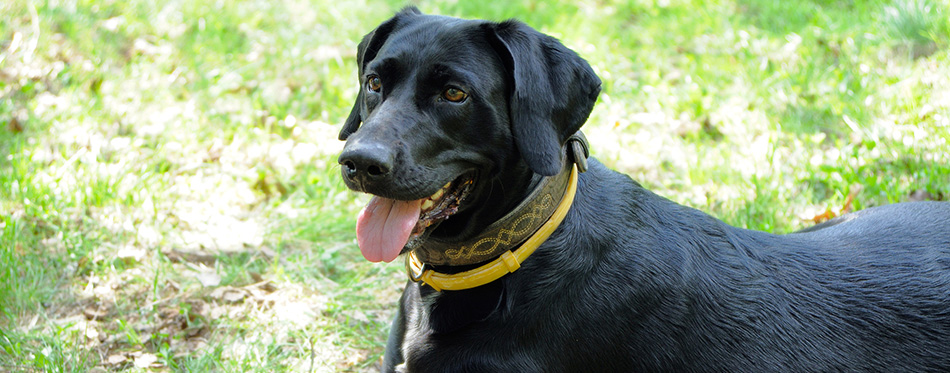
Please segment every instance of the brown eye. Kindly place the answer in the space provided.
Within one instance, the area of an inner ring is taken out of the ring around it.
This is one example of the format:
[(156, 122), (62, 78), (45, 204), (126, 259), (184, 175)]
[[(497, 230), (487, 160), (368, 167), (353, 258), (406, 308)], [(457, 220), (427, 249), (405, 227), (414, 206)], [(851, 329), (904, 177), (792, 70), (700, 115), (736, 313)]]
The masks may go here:
[(379, 92), (381, 89), (381, 81), (379, 77), (375, 75), (371, 75), (373, 76), (368, 77), (366, 84), (367, 89), (370, 91), (375, 92)]
[(443, 92), (442, 97), (446, 100), (452, 102), (459, 103), (464, 101), (468, 97), (467, 93), (457, 88), (448, 88)]

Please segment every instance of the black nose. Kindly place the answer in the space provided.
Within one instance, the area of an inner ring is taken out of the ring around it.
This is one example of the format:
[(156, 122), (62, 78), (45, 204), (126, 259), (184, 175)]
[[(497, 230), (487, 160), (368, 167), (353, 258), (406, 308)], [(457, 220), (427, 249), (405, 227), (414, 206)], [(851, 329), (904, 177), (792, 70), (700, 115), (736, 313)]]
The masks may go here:
[(394, 160), (394, 156), (392, 148), (379, 143), (368, 143), (357, 142), (346, 145), (337, 162), (342, 166), (343, 176), (350, 181), (365, 185), (369, 183), (377, 182), (388, 178), (393, 168)]

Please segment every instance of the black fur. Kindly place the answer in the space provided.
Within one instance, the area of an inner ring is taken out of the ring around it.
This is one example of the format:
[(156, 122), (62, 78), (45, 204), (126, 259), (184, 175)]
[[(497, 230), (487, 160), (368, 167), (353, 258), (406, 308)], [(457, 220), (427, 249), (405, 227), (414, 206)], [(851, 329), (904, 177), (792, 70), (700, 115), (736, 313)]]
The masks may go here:
[[(892, 205), (863, 210), (799, 233), (779, 235), (734, 228), (699, 211), (664, 199), (592, 159), (589, 171), (581, 175), (576, 199), (564, 222), (518, 271), (479, 289), (441, 293), (410, 281), (400, 301), (384, 360), (384, 372), (597, 372), (699, 371), (722, 372), (945, 371), (950, 368), (950, 203), (924, 202)], [(556, 41), (514, 21), (495, 23), (424, 15), (409, 7), (368, 35), (359, 46), (361, 93), (340, 135), (348, 142), (340, 159), (348, 185), (353, 189), (399, 199), (420, 199), (467, 171), (478, 173), (475, 189), (457, 214), (431, 232), (436, 237), (470, 237), (514, 207), (540, 178), (558, 170), (561, 144), (587, 119), (601, 83), (585, 61)], [(466, 102), (451, 105), (433, 98), (447, 86), (460, 86), (472, 95)], [(365, 90), (367, 73), (379, 74), (384, 84), (380, 93)]]

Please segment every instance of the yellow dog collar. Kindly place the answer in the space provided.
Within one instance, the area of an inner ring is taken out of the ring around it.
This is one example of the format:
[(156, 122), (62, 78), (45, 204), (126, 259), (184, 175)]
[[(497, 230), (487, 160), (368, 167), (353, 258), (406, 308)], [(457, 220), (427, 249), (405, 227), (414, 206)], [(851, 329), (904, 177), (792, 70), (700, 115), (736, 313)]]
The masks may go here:
[(517, 249), (513, 251), (506, 251), (499, 257), (486, 264), (474, 269), (454, 274), (449, 274), (437, 272), (429, 268), (417, 258), (414, 252), (409, 252), (406, 257), (406, 263), (407, 271), (411, 280), (417, 282), (421, 281), (430, 286), (437, 291), (448, 290), (463, 290), (485, 285), (519, 269), (521, 264), (544, 242), (563, 221), (573, 202), (577, 186), (578, 169), (576, 163), (572, 168), (567, 190), (555, 211), (547, 221)]

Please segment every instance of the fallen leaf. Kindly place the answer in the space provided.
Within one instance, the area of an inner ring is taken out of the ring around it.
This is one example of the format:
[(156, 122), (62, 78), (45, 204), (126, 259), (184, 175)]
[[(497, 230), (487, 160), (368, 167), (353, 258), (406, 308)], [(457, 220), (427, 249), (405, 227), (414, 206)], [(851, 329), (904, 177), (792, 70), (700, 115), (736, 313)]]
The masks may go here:
[(24, 128), (19, 119), (15, 116), (11, 118), (8, 124), (8, 128), (11, 132), (15, 133), (19, 133), (23, 131), (25, 129)]
[(196, 263), (210, 266), (214, 264), (217, 259), (215, 255), (207, 253), (175, 249), (163, 248), (161, 253), (164, 255), (173, 263)]
[(100, 333), (94, 328), (95, 327), (89, 326), (87, 330), (85, 331), (85, 335), (88, 339), (93, 340), (98, 340), (100, 336)]
[(853, 209), (853, 203), (854, 199), (860, 191), (861, 187), (851, 188), (851, 189), (842, 207), (841, 207), (836, 214), (829, 206), (824, 212), (817, 215), (810, 219), (815, 225), (832, 219), (845, 214), (850, 213)]
[(242, 301), (247, 295), (247, 291), (227, 286), (216, 289), (211, 293), (211, 297), (223, 300), (229, 303), (234, 303)]
[(277, 290), (277, 287), (272, 283), (268, 281), (260, 284), (258, 288), (269, 293), (271, 293)]
[(222, 299), (228, 302), (235, 303), (240, 301), (244, 299), (245, 298), (245, 294), (244, 292), (236, 291), (228, 291), (230, 292), (225, 292), (225, 293)]
[(826, 209), (824, 212), (815, 216), (810, 219), (814, 224), (818, 224), (829, 220), (837, 216), (830, 209)]
[(159, 360), (156, 355), (149, 353), (145, 353), (140, 356), (136, 357), (133, 364), (137, 368), (142, 369), (151, 367), (155, 363)]
[(843, 215), (852, 211), (853, 209), (853, 201), (856, 196), (860, 190), (860, 188), (852, 188), (847, 197), (843, 207), (839, 211), (838, 216)]
[(198, 272), (195, 276), (202, 285), (206, 287), (214, 287), (220, 285), (221, 281), (221, 277), (215, 273), (211, 272)]
[(91, 320), (94, 319), (100, 319), (108, 315), (108, 309), (105, 307), (101, 307), (95, 304), (87, 307), (83, 309), (83, 313), (86, 318)]
[(116, 256), (120, 259), (135, 260), (133, 261), (140, 262), (145, 257), (147, 253), (145, 249), (133, 247), (134, 246), (124, 246), (117, 251)]
[(117, 354), (113, 354), (115, 355), (110, 355), (106, 360), (106, 364), (109, 365), (117, 365), (124, 364), (128, 360), (126, 356)]
[(263, 278), (261, 274), (256, 272), (250, 272), (249, 274), (252, 279), (256, 282), (262, 282), (263, 280)]

